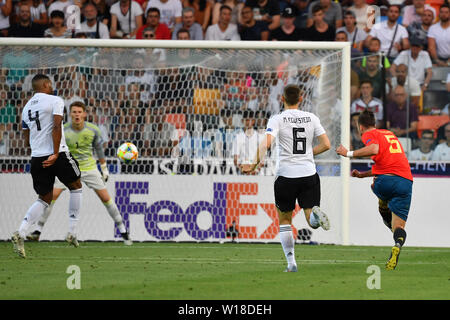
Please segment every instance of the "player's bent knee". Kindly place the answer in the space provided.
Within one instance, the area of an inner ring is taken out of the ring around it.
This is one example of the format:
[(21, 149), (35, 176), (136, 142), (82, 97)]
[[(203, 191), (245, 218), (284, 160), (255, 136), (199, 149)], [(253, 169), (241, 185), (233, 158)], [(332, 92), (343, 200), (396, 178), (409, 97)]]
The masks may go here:
[(68, 185), (69, 190), (76, 190), (82, 188), (81, 180), (79, 179), (73, 182)]

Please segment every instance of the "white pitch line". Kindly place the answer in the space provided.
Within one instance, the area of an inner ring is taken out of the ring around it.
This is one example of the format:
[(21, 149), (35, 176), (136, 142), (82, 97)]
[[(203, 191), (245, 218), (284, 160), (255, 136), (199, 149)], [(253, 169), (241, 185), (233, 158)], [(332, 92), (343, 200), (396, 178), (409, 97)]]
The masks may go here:
[[(248, 244), (243, 243), (235, 246), (231, 247), (225, 244), (224, 247), (216, 246), (204, 246), (200, 245), (196, 246), (187, 246), (165, 245), (163, 242), (159, 245), (151, 245), (143, 246), (135, 245), (129, 246), (121, 245), (123, 246), (113, 245), (109, 246), (107, 245), (103, 246), (99, 246), (91, 245), (84, 246), (82, 241), (78, 249), (91, 249), (89, 248), (97, 249), (101, 248), (102, 249), (108, 248), (117, 249), (133, 249), (131, 248), (142, 249), (152, 248), (161, 249), (168, 248), (185, 249), (183, 248), (192, 249), (238, 249), (240, 250), (249, 249)], [(356, 252), (371, 250), (386, 250), (386, 248), (390, 248), (389, 246), (383, 247), (374, 247), (368, 246), (366, 250), (366, 248), (350, 248), (340, 247), (326, 248), (320, 245), (316, 246), (310, 246), (313, 247), (318, 248), (318, 250), (341, 251), (358, 251)], [(404, 250), (408, 252), (422, 252), (426, 253), (435, 252), (441, 252), (450, 253), (450, 249), (439, 249), (413, 248), (405, 247)], [(264, 244), (256, 244), (250, 249), (255, 250), (279, 250), (279, 247), (275, 247), (269, 248), (270, 247), (263, 248)], [(71, 248), (66, 245), (51, 245), (45, 247), (49, 248)], [(268, 245), (279, 245), (279, 243), (271, 243)], [(297, 245), (297, 249), (301, 250), (301, 245)]]
[[(136, 258), (118, 257), (113, 258), (103, 257), (88, 257), (93, 260), (83, 260), (78, 257), (62, 257), (54, 256), (44, 258), (32, 257), (33, 261), (58, 261), (79, 260), (80, 262), (93, 263), (104, 263), (119, 262), (123, 263), (138, 262), (142, 263), (147, 262), (154, 264), (157, 263), (167, 263), (182, 262), (200, 264), (210, 263), (219, 264), (249, 264), (253, 263), (262, 264), (277, 264), (284, 263), (284, 259), (277, 260), (255, 259), (228, 259), (206, 258), (174, 257), (163, 257), (159, 258), (149, 257)], [(309, 259), (305, 260), (298, 260), (298, 264), (315, 264), (319, 265), (342, 264), (384, 264), (384, 261), (370, 260), (312, 260)], [(430, 262), (419, 261), (415, 262), (402, 262), (402, 264), (411, 265), (431, 265), (448, 264), (445, 262)], [(10, 258), (10, 256), (0, 256), (0, 258)]]

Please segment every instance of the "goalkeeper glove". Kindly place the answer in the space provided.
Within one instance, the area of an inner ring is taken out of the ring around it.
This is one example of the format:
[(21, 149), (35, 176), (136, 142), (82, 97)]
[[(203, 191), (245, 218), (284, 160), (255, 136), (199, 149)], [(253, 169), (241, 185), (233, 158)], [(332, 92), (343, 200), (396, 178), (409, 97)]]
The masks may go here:
[(101, 164), (100, 165), (102, 174), (102, 178), (105, 183), (108, 181), (109, 175), (109, 171), (108, 171), (106, 162)]

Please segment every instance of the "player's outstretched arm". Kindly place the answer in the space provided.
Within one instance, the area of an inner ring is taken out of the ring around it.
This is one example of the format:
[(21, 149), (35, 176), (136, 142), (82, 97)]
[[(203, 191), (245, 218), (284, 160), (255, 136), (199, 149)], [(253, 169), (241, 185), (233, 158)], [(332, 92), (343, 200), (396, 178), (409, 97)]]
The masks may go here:
[(367, 157), (376, 155), (379, 151), (379, 145), (374, 143), (359, 149), (353, 151), (349, 151), (341, 144), (336, 150), (337, 154), (342, 156), (351, 158), (352, 157)]
[(324, 152), (330, 149), (331, 147), (331, 145), (328, 136), (325, 134), (321, 134), (323, 135), (318, 136), (319, 144), (313, 148), (313, 155), (315, 156)]

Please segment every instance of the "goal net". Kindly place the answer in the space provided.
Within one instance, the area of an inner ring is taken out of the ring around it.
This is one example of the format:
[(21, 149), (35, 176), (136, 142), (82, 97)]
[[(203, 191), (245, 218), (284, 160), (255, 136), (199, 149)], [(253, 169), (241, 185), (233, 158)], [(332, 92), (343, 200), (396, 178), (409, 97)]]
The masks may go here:
[[(347, 44), (338, 43), (256, 43), (242, 42), (106, 40), (102, 41), (46, 39), (0, 39), (1, 82), (0, 93), (0, 168), (0, 198), (1, 208), (0, 239), (7, 239), (18, 227), (27, 209), (36, 197), (32, 187), (29, 160), (30, 150), (24, 147), (21, 129), (21, 111), (32, 95), (31, 80), (36, 73), (44, 73), (51, 78), (56, 95), (64, 99), (66, 111), (65, 122), (70, 122), (69, 105), (78, 99), (87, 105), (87, 120), (97, 125), (101, 132), (108, 165), (111, 175), (107, 187), (135, 241), (206, 241), (271, 242), (278, 241), (278, 218), (273, 195), (275, 160), (274, 152), (268, 154), (264, 167), (255, 175), (241, 175), (235, 164), (253, 160), (251, 135), (261, 141), (269, 117), (284, 110), (280, 98), (285, 85), (295, 83), (303, 87), (303, 98), (299, 108), (315, 113), (320, 119), (332, 143), (332, 149), (315, 158), (321, 181), (322, 195), (321, 206), (331, 219), (332, 231), (310, 230), (300, 207), (296, 208), (293, 219), (294, 234), (299, 235), (299, 241), (310, 240), (322, 243), (346, 243), (348, 162), (337, 157), (334, 149), (343, 141), (348, 145), (349, 113), (349, 60)], [(84, 186), (78, 238), (82, 240), (118, 240), (118, 231), (94, 192)], [(64, 192), (56, 204), (41, 236), (42, 240), (62, 240), (67, 232), (68, 193)], [(116, 157), (116, 150), (124, 142), (133, 142), (139, 150), (139, 159), (131, 165), (122, 164)], [(236, 138), (243, 131), (247, 132), (247, 139)]]

